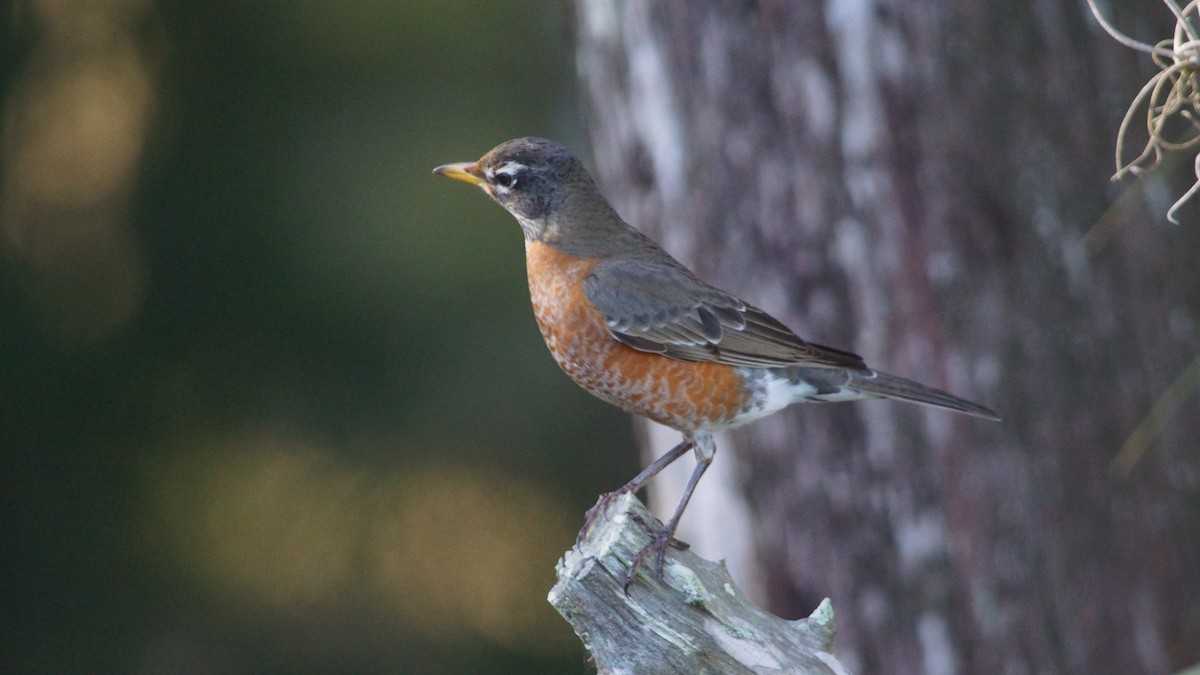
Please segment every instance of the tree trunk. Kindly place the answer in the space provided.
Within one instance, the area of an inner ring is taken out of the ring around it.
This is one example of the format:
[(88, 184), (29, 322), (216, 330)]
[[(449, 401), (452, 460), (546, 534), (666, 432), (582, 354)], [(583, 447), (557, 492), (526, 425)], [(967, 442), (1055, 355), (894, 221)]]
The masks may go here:
[[(856, 672), (1164, 672), (1200, 661), (1200, 413), (1194, 391), (1125, 472), (1111, 472), (1111, 461), (1160, 396), (1200, 352), (1200, 222), (1166, 225), (1165, 210), (1189, 183), (1109, 187), (1115, 133), (1125, 108), (1153, 68), (1100, 31), (1080, 2), (981, 3), (964, 0), (882, 0), (662, 3), (578, 0), (579, 58), (591, 146), (599, 182), (620, 213), (708, 280), (771, 312), (809, 340), (858, 352), (877, 368), (939, 386), (999, 410), (1001, 425), (890, 402), (798, 406), (718, 440), (720, 451), (681, 528), (681, 536), (709, 556), (728, 557), (738, 582), (784, 618), (804, 617), (827, 595), (839, 614), (838, 655)], [(1170, 34), (1169, 16), (1157, 2), (1145, 0), (1112, 19), (1151, 42)], [(674, 433), (651, 432), (655, 455), (678, 440)], [(655, 499), (673, 504), (681, 487), (657, 485)], [(1113, 200), (1121, 189), (1139, 190), (1129, 199)]]

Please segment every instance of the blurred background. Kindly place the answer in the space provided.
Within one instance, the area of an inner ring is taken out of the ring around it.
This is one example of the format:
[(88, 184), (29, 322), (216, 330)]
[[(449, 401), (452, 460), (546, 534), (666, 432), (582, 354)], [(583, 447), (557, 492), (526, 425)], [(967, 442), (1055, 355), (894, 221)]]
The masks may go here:
[(636, 473), (629, 419), (571, 385), (546, 354), (529, 309), (519, 228), (476, 190), (429, 174), (440, 163), (474, 159), (505, 138), (535, 133), (582, 148), (567, 10), (552, 0), (400, 2), (195, 2), (30, 0), (7, 7), (0, 32), (3, 142), (0, 195), (0, 476), (3, 487), (4, 575), (0, 670), (8, 672), (230, 673), (239, 672), (587, 672), (586, 655), (567, 626), (544, 601), (558, 559), (596, 496)]
[[(0, 529), (3, 534), (0, 673), (593, 673), (572, 631), (545, 602), (557, 561), (599, 493), (621, 485), (637, 471), (631, 420), (572, 385), (547, 355), (530, 310), (518, 225), (477, 190), (430, 174), (435, 165), (473, 159), (512, 136), (548, 135), (583, 153), (620, 211), (687, 257), (691, 232), (706, 238), (704, 276), (791, 318), (832, 319), (812, 334), (914, 376), (935, 356), (954, 390), (1000, 409), (1007, 421), (971, 437), (895, 407), (792, 411), (737, 433), (751, 453), (706, 478), (700, 501), (739, 484), (761, 505), (742, 526), (714, 529), (725, 557), (738, 539), (756, 545), (772, 610), (799, 617), (829, 593), (839, 609), (839, 650), (865, 671), (936, 672), (1128, 672), (1196, 663), (1197, 476), (1193, 391), (1199, 379), (1196, 204), (1181, 209), (1182, 228), (1165, 227), (1164, 213), (1194, 181), (1183, 161), (1145, 180), (1107, 184), (1115, 129), (1154, 64), (1111, 41), (1079, 2), (642, 3), (570, 2), (383, 0), (259, 2), (152, 0), (19, 0), (0, 9)], [(1165, 35), (1166, 6), (1108, 2), (1137, 36)], [(873, 34), (887, 65), (911, 47), (911, 62), (857, 82), (856, 42)], [(917, 222), (930, 246), (928, 275), (896, 264)], [(685, 136), (690, 162), (671, 196), (656, 183)], [(886, 167), (914, 210), (901, 219), (874, 177)], [(793, 269), (796, 279), (753, 273), (752, 245), (772, 249), (763, 270)], [(755, 224), (764, 237), (726, 237), (728, 213)], [(803, 190), (772, 181), (745, 185), (775, 165)], [(805, 452), (797, 452), (785, 424), (803, 424)], [(672, 114), (689, 133), (674, 140), (661, 132)], [(948, 357), (925, 350), (944, 331)], [(858, 106), (866, 90), (888, 98)]]

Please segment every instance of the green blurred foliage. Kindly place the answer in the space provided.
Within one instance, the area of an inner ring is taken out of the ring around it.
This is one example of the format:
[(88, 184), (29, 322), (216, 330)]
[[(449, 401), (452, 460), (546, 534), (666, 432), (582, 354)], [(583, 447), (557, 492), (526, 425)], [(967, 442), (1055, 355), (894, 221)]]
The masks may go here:
[[(572, 90), (571, 17), (554, 1), (160, 2), (87, 3), (114, 25), (110, 42), (132, 48), (147, 84), (142, 119), (133, 178), (111, 189), (119, 198), (66, 209), (39, 203), (7, 210), (0, 250), (0, 447), (6, 574), (0, 659), (4, 672), (587, 672), (586, 655), (545, 601), (557, 555), (569, 546), (587, 505), (634, 473), (636, 457), (625, 416), (588, 397), (565, 378), (546, 354), (527, 304), (519, 230), (509, 216), (473, 189), (429, 174), (435, 164), (473, 159), (506, 138), (535, 133), (582, 145)], [(33, 1), (6, 15), (1, 82), (8, 121), (55, 80), (55, 23), (76, 20), (61, 4)], [(37, 117), (3, 127), (7, 194), (27, 175), (18, 152), (42, 125)], [(79, 140), (51, 151), (70, 161)], [(50, 244), (30, 248), (31, 231)], [(57, 190), (75, 195), (65, 174)], [(108, 49), (102, 39), (79, 49)], [(69, 251), (39, 258), (30, 251)]]

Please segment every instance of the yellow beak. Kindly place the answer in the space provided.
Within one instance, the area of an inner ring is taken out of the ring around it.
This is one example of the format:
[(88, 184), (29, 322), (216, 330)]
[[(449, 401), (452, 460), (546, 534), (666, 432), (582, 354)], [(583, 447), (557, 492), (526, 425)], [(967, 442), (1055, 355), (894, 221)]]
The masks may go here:
[(477, 163), (473, 162), (465, 162), (442, 165), (435, 168), (432, 173), (443, 175), (447, 177), (474, 185), (479, 185), (482, 181)]

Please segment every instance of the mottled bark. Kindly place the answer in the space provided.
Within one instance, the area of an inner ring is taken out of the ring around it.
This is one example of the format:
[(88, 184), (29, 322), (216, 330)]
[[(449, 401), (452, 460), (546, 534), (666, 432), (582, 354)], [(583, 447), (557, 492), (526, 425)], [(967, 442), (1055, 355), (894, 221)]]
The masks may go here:
[[(790, 619), (806, 615), (827, 595), (839, 612), (839, 656), (862, 672), (1162, 672), (1200, 660), (1200, 414), (1194, 392), (1125, 476), (1109, 471), (1112, 458), (1158, 397), (1200, 351), (1200, 223), (1167, 226), (1164, 211), (1189, 183), (1109, 188), (1112, 146), (1121, 113), (1152, 67), (1096, 29), (1082, 2), (1043, 0), (1023, 4), (928, 0), (654, 3), (578, 0), (579, 57), (592, 154), (600, 183), (617, 208), (702, 276), (768, 310), (812, 341), (855, 350), (876, 367), (932, 384), (994, 407), (1006, 418), (1000, 425), (894, 403), (799, 406), (722, 439), (713, 472), (726, 470), (734, 495), (720, 494), (721, 480), (702, 482), (680, 534), (709, 556), (737, 556), (733, 574), (772, 610)], [(1171, 28), (1162, 6), (1149, 0), (1113, 19), (1152, 43)], [(714, 498), (744, 500), (747, 527), (733, 527), (703, 501)], [(673, 504), (678, 485), (655, 495)]]
[(689, 551), (668, 550), (661, 584), (652, 578), (654, 563), (640, 567), (637, 582), (626, 591), (624, 587), (630, 563), (650, 542), (652, 529), (662, 527), (633, 496), (623, 495), (612, 502), (584, 540), (565, 554), (556, 569), (558, 581), (547, 598), (582, 639), (600, 673), (665, 673), (728, 675), (760, 673), (797, 673), (843, 675), (847, 672), (833, 652), (834, 612), (826, 600), (807, 618), (787, 622), (756, 606), (737, 588), (722, 565), (704, 560)]

